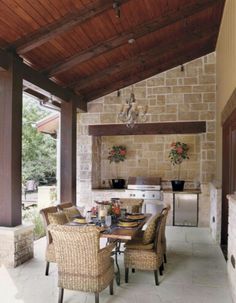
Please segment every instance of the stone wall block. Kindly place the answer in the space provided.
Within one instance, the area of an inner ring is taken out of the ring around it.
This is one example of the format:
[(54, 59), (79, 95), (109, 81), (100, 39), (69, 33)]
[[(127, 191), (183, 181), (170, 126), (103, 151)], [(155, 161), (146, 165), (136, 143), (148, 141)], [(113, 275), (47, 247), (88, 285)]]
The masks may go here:
[(177, 86), (173, 87), (173, 93), (191, 93), (192, 91), (192, 86), (188, 86), (184, 85), (186, 86), (182, 85), (184, 86)]
[(202, 102), (202, 95), (199, 93), (192, 93), (190, 94), (184, 94), (184, 103), (188, 104), (191, 103), (198, 103)]

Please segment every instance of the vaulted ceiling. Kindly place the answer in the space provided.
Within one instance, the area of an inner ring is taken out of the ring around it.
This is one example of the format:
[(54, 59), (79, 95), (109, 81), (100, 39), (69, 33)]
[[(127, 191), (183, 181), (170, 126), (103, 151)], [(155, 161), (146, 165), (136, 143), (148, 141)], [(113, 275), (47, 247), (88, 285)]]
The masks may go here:
[(70, 89), (77, 95), (87, 102), (121, 88), (211, 52), (215, 49), (225, 0), (76, 0), (39, 0), (35, 1), (27, 0), (1, 0), (0, 5), (0, 48), (7, 52), (23, 58), (24, 62), (45, 77), (49, 78), (60, 86)]

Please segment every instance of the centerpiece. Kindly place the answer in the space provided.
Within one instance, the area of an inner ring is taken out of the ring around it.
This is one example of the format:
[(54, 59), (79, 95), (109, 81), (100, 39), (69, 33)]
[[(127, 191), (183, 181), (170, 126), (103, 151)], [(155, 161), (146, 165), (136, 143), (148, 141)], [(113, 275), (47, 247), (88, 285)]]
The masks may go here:
[(174, 191), (183, 191), (185, 181), (180, 179), (180, 170), (181, 164), (184, 160), (189, 159), (188, 152), (189, 148), (187, 144), (177, 141), (178, 142), (173, 142), (171, 145), (171, 149), (169, 153), (169, 157), (172, 164), (173, 165), (175, 166), (176, 164), (178, 167), (178, 176), (177, 180), (171, 180), (173, 192)]
[[(115, 144), (109, 152), (108, 160), (109, 160), (111, 164), (112, 162), (116, 164), (125, 160), (126, 158), (127, 151), (125, 146), (121, 145), (116, 146)], [(115, 188), (124, 188), (125, 184), (125, 179), (123, 179), (116, 177), (118, 178), (112, 179), (112, 187)]]

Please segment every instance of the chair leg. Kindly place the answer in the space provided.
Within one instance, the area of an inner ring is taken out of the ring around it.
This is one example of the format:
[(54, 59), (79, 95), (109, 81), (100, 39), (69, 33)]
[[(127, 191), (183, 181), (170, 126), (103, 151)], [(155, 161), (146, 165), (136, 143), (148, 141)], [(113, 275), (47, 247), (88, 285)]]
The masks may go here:
[(99, 293), (96, 292), (95, 295), (95, 303), (99, 303)]
[(110, 291), (110, 295), (113, 295), (114, 294), (113, 287), (113, 278), (112, 281), (110, 283), (109, 287)]
[(129, 269), (130, 268), (125, 268), (125, 283), (128, 283)]
[(132, 268), (132, 273), (135, 273), (135, 268)]
[(162, 266), (160, 266), (159, 269), (159, 273), (162, 277), (163, 273)]
[(158, 276), (158, 271), (156, 270), (154, 270), (155, 284), (158, 285), (159, 285)]
[(58, 303), (63, 303), (64, 289), (63, 288), (59, 288), (59, 292)]
[(164, 256), (164, 263), (167, 263), (167, 258), (165, 253)]
[(49, 274), (49, 268), (50, 262), (47, 261), (46, 263), (46, 267), (45, 274), (47, 277)]

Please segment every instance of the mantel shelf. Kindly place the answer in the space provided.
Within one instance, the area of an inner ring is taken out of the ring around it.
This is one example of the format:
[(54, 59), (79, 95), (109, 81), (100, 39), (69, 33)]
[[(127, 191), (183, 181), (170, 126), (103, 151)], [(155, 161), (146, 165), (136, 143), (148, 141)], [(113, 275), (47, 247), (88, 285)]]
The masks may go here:
[(135, 124), (134, 128), (129, 128), (124, 124), (113, 124), (93, 125), (89, 125), (89, 135), (98, 136), (104, 136), (137, 135), (144, 135), (167, 134), (195, 134), (202, 133), (206, 132), (206, 121), (193, 121), (191, 122), (173, 122), (155, 123), (151, 123)]

